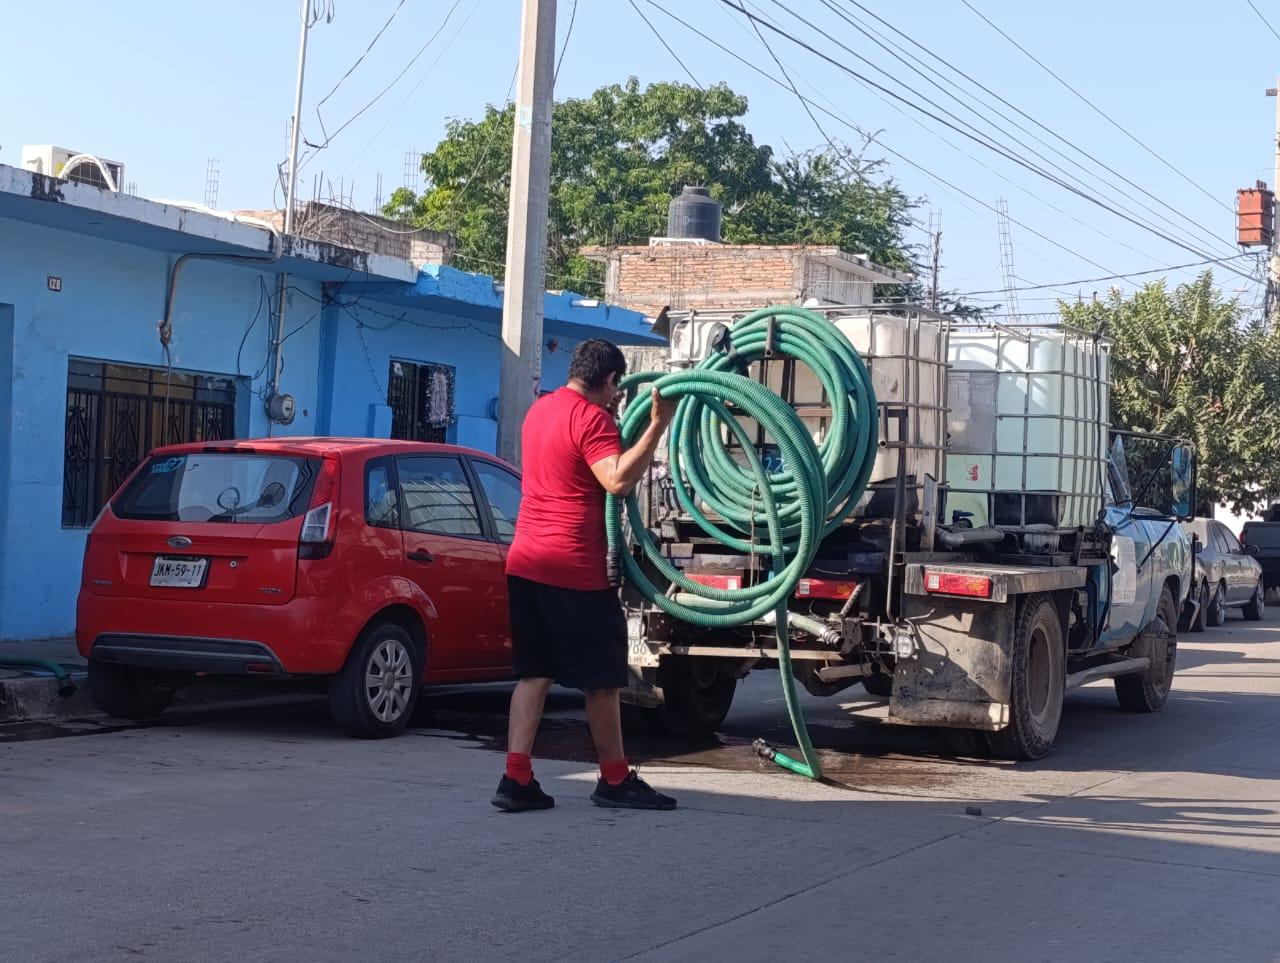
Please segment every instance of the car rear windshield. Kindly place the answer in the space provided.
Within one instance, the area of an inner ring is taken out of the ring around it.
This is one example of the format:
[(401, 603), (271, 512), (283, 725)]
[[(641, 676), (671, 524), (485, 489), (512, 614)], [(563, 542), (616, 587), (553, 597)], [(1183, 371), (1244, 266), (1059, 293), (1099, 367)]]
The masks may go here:
[(304, 514), (322, 461), (312, 458), (239, 452), (209, 452), (151, 458), (112, 504), (113, 513), (124, 519), (224, 523), (272, 524)]
[(1247, 545), (1269, 548), (1275, 548), (1280, 547), (1280, 523), (1250, 523), (1245, 526), (1242, 532), (1242, 542)]

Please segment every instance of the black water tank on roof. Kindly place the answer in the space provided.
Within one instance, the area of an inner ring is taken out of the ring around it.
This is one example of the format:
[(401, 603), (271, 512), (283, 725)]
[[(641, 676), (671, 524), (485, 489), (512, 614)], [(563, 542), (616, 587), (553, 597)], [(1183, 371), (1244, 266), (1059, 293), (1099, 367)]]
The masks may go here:
[(698, 238), (716, 242), (720, 241), (721, 215), (721, 205), (711, 197), (706, 187), (685, 186), (680, 195), (671, 200), (668, 211), (667, 236), (674, 238)]

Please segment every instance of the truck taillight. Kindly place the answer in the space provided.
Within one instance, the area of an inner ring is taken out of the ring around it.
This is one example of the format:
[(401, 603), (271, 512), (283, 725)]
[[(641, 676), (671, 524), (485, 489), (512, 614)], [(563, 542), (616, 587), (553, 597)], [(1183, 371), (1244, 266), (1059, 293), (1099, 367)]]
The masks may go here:
[(689, 573), (689, 579), (705, 586), (725, 590), (737, 590), (742, 588), (742, 577), (737, 575), (723, 575), (700, 573)]
[(845, 581), (815, 578), (805, 578), (798, 581), (795, 593), (795, 597), (834, 600), (846, 600), (850, 598), (856, 589), (857, 583), (852, 581)]
[(322, 462), (315, 484), (310, 505), (304, 519), (299, 538), (298, 558), (303, 559), (323, 559), (332, 552), (334, 541), (334, 517), (338, 492), (338, 474), (339, 464), (336, 457), (326, 456)]
[(992, 594), (992, 582), (989, 576), (970, 575), (926, 570), (924, 576), (924, 584), (926, 592), (932, 593), (958, 595), (980, 598), (990, 598)]

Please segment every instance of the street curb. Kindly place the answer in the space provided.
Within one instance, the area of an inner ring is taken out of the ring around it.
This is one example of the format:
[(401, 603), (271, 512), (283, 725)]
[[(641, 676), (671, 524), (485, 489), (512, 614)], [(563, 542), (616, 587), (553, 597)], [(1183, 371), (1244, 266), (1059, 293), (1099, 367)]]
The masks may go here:
[(77, 689), (72, 695), (64, 697), (57, 694), (61, 683), (51, 676), (23, 676), (0, 680), (0, 724), (15, 722), (61, 720), (98, 715), (88, 695), (84, 670), (68, 672)]
[[(94, 705), (89, 695), (86, 672), (82, 669), (68, 667), (68, 674), (77, 687), (71, 696), (58, 696), (59, 681), (49, 676), (22, 676), (11, 678), (0, 678), (0, 725), (22, 722), (59, 722), (106, 717)], [(216, 708), (225, 705), (239, 705), (274, 700), (299, 693), (267, 684), (244, 683), (229, 676), (226, 681), (204, 682), (183, 687), (178, 693), (172, 705), (174, 709)]]

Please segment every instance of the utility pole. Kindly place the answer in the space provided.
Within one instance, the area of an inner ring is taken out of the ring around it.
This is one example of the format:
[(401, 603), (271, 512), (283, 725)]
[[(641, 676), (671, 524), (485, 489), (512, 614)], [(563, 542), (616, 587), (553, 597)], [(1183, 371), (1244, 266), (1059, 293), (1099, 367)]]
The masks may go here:
[(497, 439), (499, 456), (516, 465), (520, 463), (520, 436), (523, 419), (533, 401), (540, 378), (545, 288), (545, 258), (549, 194), (551, 131), (554, 74), (555, 0), (523, 0), (520, 57), (512, 151), (511, 181), (504, 289)]
[(290, 148), (283, 233), (289, 234), (292, 228), (297, 174), (297, 160), (300, 136), (300, 115), (302, 106), (306, 52), (311, 16), (311, 0), (303, 0), (294, 106), (290, 134)]
[[(303, 0), (294, 105), (290, 129), (286, 200), (281, 245), (292, 234), (298, 166), (297, 162), (300, 136), (300, 117), (302, 106), (307, 42), (311, 21), (311, 0)], [(285, 334), (286, 299), (288, 287), (288, 274), (281, 272), (279, 282), (276, 328), (273, 340), (273, 370), (270, 387), (266, 399), (269, 435), (274, 422), (288, 423), (293, 420), (293, 404), (283, 405), (280, 390), (280, 379), (283, 367), (283, 342)]]
[[(1267, 309), (1264, 316), (1272, 329), (1280, 328), (1280, 242), (1273, 233), (1270, 250), (1269, 269), (1269, 278), (1267, 288)], [(1275, 88), (1267, 89), (1267, 94), (1276, 100), (1275, 155), (1272, 188), (1273, 194), (1280, 194), (1280, 77)], [(1273, 207), (1275, 215), (1280, 215), (1280, 205)], [(1273, 224), (1280, 218), (1274, 217)]]

